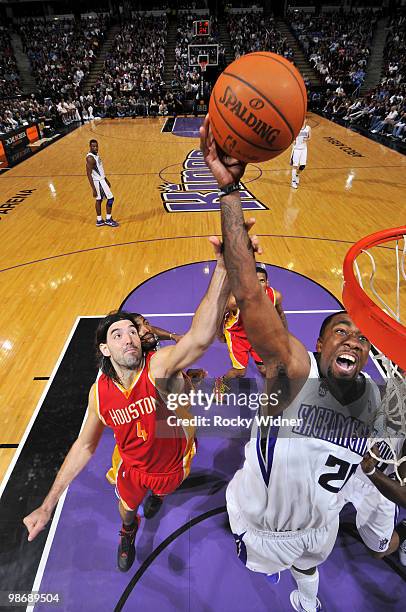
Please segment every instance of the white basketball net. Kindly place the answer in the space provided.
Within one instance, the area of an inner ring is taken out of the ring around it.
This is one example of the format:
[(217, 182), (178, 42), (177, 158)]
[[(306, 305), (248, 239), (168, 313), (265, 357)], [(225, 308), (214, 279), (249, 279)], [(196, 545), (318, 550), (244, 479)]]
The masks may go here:
[[(368, 441), (368, 449), (371, 456), (378, 461), (383, 461), (372, 449), (374, 445), (384, 440), (392, 452), (393, 459), (384, 459), (385, 463), (393, 465), (396, 476), (402, 485), (406, 485), (406, 478), (402, 478), (399, 472), (399, 466), (406, 461), (406, 457), (397, 456), (403, 445), (403, 442), (406, 438), (406, 383), (405, 372), (380, 352), (373, 357), (386, 382), (385, 394), (375, 416), (373, 426), (375, 436)], [(367, 250), (361, 251), (369, 257), (371, 265), (371, 271), (369, 277), (369, 289), (386, 313), (402, 324), (401, 315), (402, 305), (401, 300), (402, 294), (405, 290), (404, 280), (406, 281), (405, 265), (406, 253), (406, 235), (401, 239), (396, 239), (396, 287), (395, 304), (389, 305), (381, 295), (376, 291), (375, 284), (376, 265), (374, 256)], [(364, 289), (363, 283), (357, 262), (353, 261), (360, 286)]]
[(384, 462), (393, 465), (396, 476), (402, 485), (406, 485), (406, 478), (402, 478), (399, 472), (399, 468), (402, 463), (406, 461), (406, 456), (403, 457), (398, 455), (403, 446), (403, 443), (406, 438), (406, 380), (403, 372), (383, 354), (379, 354), (374, 356), (375, 361), (385, 373), (385, 378), (386, 382), (385, 393), (375, 415), (373, 426), (374, 430), (374, 437), (368, 441), (368, 450), (371, 456), (378, 461), (383, 461), (372, 449), (373, 446), (383, 439), (393, 454), (393, 459), (385, 459)]

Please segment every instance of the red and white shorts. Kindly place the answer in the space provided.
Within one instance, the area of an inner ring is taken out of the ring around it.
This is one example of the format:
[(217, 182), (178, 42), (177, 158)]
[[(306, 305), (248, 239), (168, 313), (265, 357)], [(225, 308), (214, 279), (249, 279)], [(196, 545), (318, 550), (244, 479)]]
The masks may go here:
[(233, 333), (227, 332), (225, 335), (230, 357), (232, 364), (235, 369), (244, 369), (247, 367), (250, 355), (257, 364), (263, 363), (261, 358), (254, 350), (247, 339), (241, 338)]
[(116, 492), (119, 498), (127, 510), (136, 510), (144, 498), (149, 491), (156, 495), (162, 496), (172, 493), (178, 488), (185, 478), (184, 469), (180, 470), (174, 473), (166, 474), (148, 474), (140, 471), (133, 467), (126, 468), (123, 462), (119, 468), (117, 475), (116, 486)]
[(136, 468), (131, 466), (127, 467), (122, 460), (117, 446), (115, 447), (112, 458), (112, 466), (106, 474), (106, 478), (111, 484), (115, 485), (116, 495), (122, 502), (126, 510), (132, 511), (137, 509), (149, 491), (156, 495), (164, 496), (173, 493), (181, 484), (186, 479), (190, 472), (192, 460), (196, 452), (196, 441), (192, 438), (188, 443), (183, 461), (183, 465), (179, 470), (169, 473), (149, 473), (141, 471)]

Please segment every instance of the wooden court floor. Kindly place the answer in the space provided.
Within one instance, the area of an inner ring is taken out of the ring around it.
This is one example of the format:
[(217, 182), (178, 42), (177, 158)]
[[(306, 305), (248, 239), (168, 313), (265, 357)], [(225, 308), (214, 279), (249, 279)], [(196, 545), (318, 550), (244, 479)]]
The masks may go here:
[[(220, 231), (220, 212), (166, 212), (162, 200), (160, 186), (164, 183), (180, 184), (183, 161), (191, 151), (198, 148), (198, 139), (161, 131), (166, 119), (104, 120), (83, 126), (24, 162), (0, 176), (1, 294), (2, 310), (0, 340), (1, 389), (0, 394), (0, 482), (6, 472), (33, 412), (50, 375), (78, 315), (101, 315), (117, 307), (133, 288), (155, 274), (179, 265), (213, 258), (207, 236)], [(248, 166), (245, 183), (253, 195), (268, 208), (254, 213), (265, 252), (263, 260), (308, 276), (340, 298), (342, 286), (341, 268), (344, 255), (351, 244), (364, 235), (381, 229), (403, 225), (406, 218), (405, 191), (406, 157), (315, 115), (309, 115), (312, 128), (308, 165), (297, 191), (290, 188), (289, 152), (259, 166)], [(99, 152), (115, 196), (114, 216), (120, 223), (120, 228), (96, 227), (93, 200), (85, 172), (85, 157), (90, 137), (99, 140)], [(1, 204), (14, 197), (18, 200), (8, 209)]]

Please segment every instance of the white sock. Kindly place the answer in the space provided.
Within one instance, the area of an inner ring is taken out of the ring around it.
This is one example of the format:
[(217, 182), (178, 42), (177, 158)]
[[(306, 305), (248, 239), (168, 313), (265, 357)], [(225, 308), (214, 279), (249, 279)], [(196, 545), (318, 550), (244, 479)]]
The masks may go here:
[(290, 568), (291, 573), (297, 584), (299, 592), (299, 598), (301, 606), (308, 612), (315, 612), (317, 604), (317, 595), (319, 583), (319, 573), (317, 567), (313, 574), (309, 575), (299, 572), (293, 568)]
[(97, 215), (97, 221), (102, 221), (102, 216), (100, 215), (101, 216)]
[(297, 177), (297, 173), (295, 168), (293, 168), (292, 171), (292, 182), (296, 182)]
[(112, 215), (110, 214), (106, 214), (106, 220), (110, 220)]

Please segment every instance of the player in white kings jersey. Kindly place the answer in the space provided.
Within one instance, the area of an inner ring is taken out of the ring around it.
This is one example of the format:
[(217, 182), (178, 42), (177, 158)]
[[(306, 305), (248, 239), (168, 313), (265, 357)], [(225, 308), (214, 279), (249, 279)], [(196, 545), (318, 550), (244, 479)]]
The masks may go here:
[(292, 167), (292, 173), (291, 186), (297, 190), (300, 180), (300, 173), (305, 169), (307, 161), (307, 144), (311, 137), (311, 129), (309, 125), (306, 125), (306, 121), (305, 121), (300, 131), (293, 144), (290, 163)]
[(272, 574), (289, 568), (299, 588), (290, 595), (294, 610), (313, 612), (321, 609), (317, 596), (319, 578), (317, 567), (331, 552), (336, 538), (339, 512), (342, 505), (337, 494), (354, 472), (366, 451), (365, 425), (379, 400), (378, 388), (360, 372), (368, 359), (370, 344), (345, 311), (334, 314), (326, 319), (320, 331), (316, 355), (309, 354), (303, 344), (284, 327), (275, 308), (256, 282), (255, 262), (244, 222), (238, 186), (246, 165), (223, 154), (217, 149), (207, 116), (200, 132), (205, 161), (220, 185), (221, 216), (225, 259), (230, 286), (242, 314), (248, 338), (265, 364), (269, 394), (276, 391), (281, 399), (277, 407), (267, 406), (261, 409), (261, 416), (274, 416), (283, 412), (283, 418), (295, 419), (295, 423), (283, 428), (265, 426), (254, 429), (252, 438), (246, 447), (244, 466), (234, 477), (227, 490), (227, 508), (240, 559), (252, 570)]
[[(106, 225), (113, 227), (118, 227), (119, 223), (112, 218), (112, 208), (114, 200), (113, 194), (111, 190), (111, 185), (105, 174), (103, 165), (101, 159), (98, 154), (98, 144), (97, 140), (93, 139), (89, 141), (90, 150), (86, 157), (86, 168), (87, 176), (93, 192), (93, 196), (96, 200), (95, 205), (97, 218), (96, 223), (98, 227)], [(101, 211), (101, 203), (103, 199), (107, 199), (106, 208), (106, 220), (103, 219)]]

